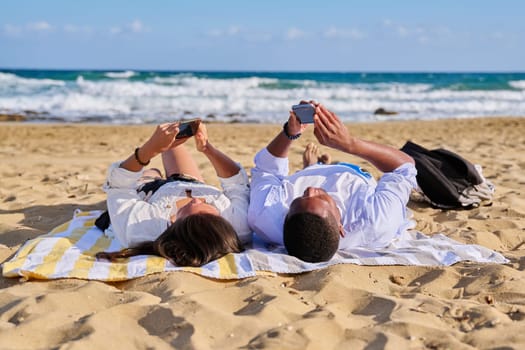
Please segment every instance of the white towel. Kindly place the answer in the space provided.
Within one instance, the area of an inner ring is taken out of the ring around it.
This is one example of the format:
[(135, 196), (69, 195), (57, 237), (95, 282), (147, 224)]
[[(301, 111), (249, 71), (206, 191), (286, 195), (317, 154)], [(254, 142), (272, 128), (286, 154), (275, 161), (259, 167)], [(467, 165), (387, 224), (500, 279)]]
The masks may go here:
[(199, 268), (174, 266), (164, 258), (152, 256), (137, 256), (117, 262), (95, 259), (94, 255), (100, 251), (116, 251), (122, 248), (116, 239), (105, 236), (102, 231), (94, 226), (94, 221), (102, 213), (98, 211), (82, 212), (77, 211), (72, 220), (56, 228), (49, 233), (26, 242), (11, 259), (3, 264), (3, 276), (8, 277), (18, 277), (40, 279), (77, 278), (107, 281), (118, 281), (131, 279), (162, 271), (187, 271), (218, 279), (240, 279), (270, 272), (275, 273), (300, 273), (324, 268), (335, 264), (388, 265), (448, 266), (461, 261), (470, 261), (482, 263), (508, 263), (507, 259), (499, 253), (478, 245), (463, 244), (438, 233), (430, 237), (416, 231), (411, 231), (385, 248), (377, 249), (356, 248), (338, 252), (330, 261), (321, 263), (307, 263), (286, 254), (284, 248), (269, 245), (256, 241), (250, 248), (239, 254), (230, 254)]

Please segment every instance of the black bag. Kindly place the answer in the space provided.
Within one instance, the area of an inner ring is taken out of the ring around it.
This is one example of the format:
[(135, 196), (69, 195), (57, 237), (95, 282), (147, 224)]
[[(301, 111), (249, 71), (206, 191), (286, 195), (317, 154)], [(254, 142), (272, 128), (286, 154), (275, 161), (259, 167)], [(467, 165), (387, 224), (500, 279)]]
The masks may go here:
[(110, 218), (109, 213), (106, 209), (95, 221), (95, 226), (101, 230), (104, 231), (110, 226)]
[(409, 141), (400, 150), (411, 156), (415, 161), (415, 165), (418, 173), (416, 177), (418, 185), (423, 193), (434, 206), (441, 208), (462, 208), (477, 207), (483, 201), (490, 201), (494, 190), (494, 186), (484, 178), (474, 164), (453, 152), (443, 149), (428, 150), (421, 146)]

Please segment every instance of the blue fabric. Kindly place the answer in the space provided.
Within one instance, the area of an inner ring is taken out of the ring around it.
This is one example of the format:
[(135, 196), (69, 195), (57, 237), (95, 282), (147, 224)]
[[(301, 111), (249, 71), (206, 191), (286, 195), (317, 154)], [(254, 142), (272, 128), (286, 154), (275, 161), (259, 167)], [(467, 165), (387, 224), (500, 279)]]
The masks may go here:
[(346, 166), (354, 170), (359, 174), (363, 176), (368, 179), (372, 178), (371, 174), (365, 171), (360, 167), (357, 165), (349, 163), (343, 162), (339, 162), (336, 164)]

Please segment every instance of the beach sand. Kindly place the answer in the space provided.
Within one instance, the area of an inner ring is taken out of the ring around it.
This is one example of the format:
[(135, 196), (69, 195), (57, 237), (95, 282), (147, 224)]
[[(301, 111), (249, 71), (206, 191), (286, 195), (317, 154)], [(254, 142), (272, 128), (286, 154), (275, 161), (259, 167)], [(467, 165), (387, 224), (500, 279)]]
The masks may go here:
[[(419, 230), (427, 234), (442, 233), (461, 242), (479, 244), (502, 252), (511, 262), (506, 265), (459, 263), (451, 267), (370, 266), (342, 265), (299, 275), (274, 275), (229, 281), (218, 281), (185, 272), (155, 274), (122, 283), (108, 283), (70, 279), (47, 281), (28, 281), (0, 278), (0, 348), (5, 349), (223, 349), (246, 348), (301, 349), (524, 349), (525, 343), (525, 118), (486, 118), (476, 119), (358, 124), (348, 125), (352, 132), (364, 138), (400, 147), (409, 139), (428, 148), (446, 147), (483, 166), (484, 175), (497, 186), (493, 205), (470, 210), (436, 210), (421, 202), (410, 202)], [(5, 123), (0, 125), (0, 261), (5, 261), (28, 239), (34, 238), (71, 219), (74, 209), (104, 209), (105, 196), (101, 188), (109, 164), (128, 155), (152, 133), (154, 126), (48, 125)], [(249, 170), (253, 155), (279, 131), (280, 125), (210, 124), (208, 128), (211, 141)], [(291, 154), (291, 172), (300, 169), (303, 146), (316, 139), (309, 129), (293, 146)], [(196, 152), (190, 144), (208, 182), (218, 185), (213, 170), (202, 155)], [(333, 160), (354, 162), (371, 170), (370, 165), (351, 156), (332, 151)], [(159, 159), (151, 163), (160, 168)]]

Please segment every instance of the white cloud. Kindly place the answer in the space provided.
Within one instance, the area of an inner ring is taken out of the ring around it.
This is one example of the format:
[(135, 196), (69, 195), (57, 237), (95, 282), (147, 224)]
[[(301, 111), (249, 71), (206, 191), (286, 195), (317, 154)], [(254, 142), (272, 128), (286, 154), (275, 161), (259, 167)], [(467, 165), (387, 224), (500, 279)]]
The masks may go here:
[(246, 30), (244, 27), (240, 27), (235, 25), (232, 25), (227, 28), (217, 28), (211, 29), (203, 34), (207, 36), (216, 39), (233, 39), (240, 40), (249, 43), (260, 43), (267, 42), (271, 41), (274, 36), (270, 33), (265, 31), (250, 30)]
[(384, 19), (382, 24), (384, 25), (382, 26), (389, 27), (393, 24), (393, 21), (389, 19)]
[(31, 22), (24, 25), (19, 25), (5, 24), (3, 27), (2, 33), (7, 36), (15, 37), (17, 36), (21, 36), (28, 33), (46, 33), (54, 31), (54, 27), (46, 21), (39, 21), (35, 22)]
[(26, 26), (29, 31), (42, 32), (48, 32), (54, 29), (53, 28), (47, 21), (40, 21), (36, 22), (28, 23), (27, 26)]
[(94, 32), (94, 31), (91, 27), (87, 26), (78, 26), (69, 24), (65, 24), (62, 28), (64, 32), (72, 34), (78, 34), (76, 33), (83, 34), (90, 34)]
[(109, 33), (112, 35), (117, 35), (129, 33), (140, 33), (151, 32), (150, 28), (146, 26), (143, 22), (137, 19), (136, 19), (131, 22), (124, 25), (115, 25), (109, 28)]
[(79, 31), (79, 29), (78, 27), (73, 25), (68, 24), (63, 27), (63, 29), (64, 31), (70, 33), (75, 33)]
[(235, 26), (232, 26), (228, 28), (227, 33), (227, 34), (231, 36), (239, 34), (241, 30), (239, 27)]
[(240, 27), (233, 25), (225, 29), (213, 29), (208, 31), (206, 35), (217, 38), (224, 37), (231, 37), (239, 35), (243, 32), (242, 31)]
[(266, 32), (254, 32), (252, 33), (248, 33), (243, 36), (243, 39), (249, 42), (256, 43), (268, 42), (272, 40), (274, 36), (270, 33)]
[(404, 38), (409, 36), (413, 33), (412, 32), (409, 28), (401, 24), (400, 24), (388, 19), (384, 20), (383, 21), (383, 26), (390, 32), (394, 33), (399, 37)]
[(358, 40), (365, 38), (366, 34), (359, 30), (354, 28), (352, 29), (340, 29), (333, 26), (329, 28), (322, 34), (327, 38), (341, 39), (345, 39)]
[(399, 25), (394, 28), (399, 37), (406, 37), (410, 35), (409, 29), (402, 25)]
[[(98, 32), (101, 33), (105, 32), (87, 25), (78, 25), (69, 23), (61, 26), (56, 26), (44, 20), (19, 25), (5, 24), (0, 28), (0, 35), (11, 37), (21, 37), (28, 36), (35, 33), (65, 33), (69, 35), (91, 35)], [(136, 19), (126, 24), (120, 25), (115, 25), (105, 31), (112, 35), (135, 34), (148, 32), (152, 31), (140, 20)], [(239, 30), (235, 27), (229, 29), (229, 33), (234, 33)]]
[(23, 31), (23, 28), (21, 27), (9, 24), (5, 24), (3, 27), (3, 31), (4, 35), (13, 37), (16, 36), (20, 35)]
[(206, 34), (211, 37), (219, 37), (223, 36), (223, 31), (219, 29), (210, 29)]
[(465, 35), (465, 33), (455, 33), (449, 28), (445, 26), (432, 26), (418, 25), (410, 26), (395, 22), (387, 19), (383, 21), (383, 25), (386, 30), (393, 35), (401, 39), (413, 40), (421, 44), (426, 44), (430, 42), (449, 41), (450, 39)]
[(109, 29), (110, 34), (115, 35), (117, 35), (123, 32), (123, 29), (122, 28), (117, 26), (114, 26)]
[(141, 21), (136, 19), (129, 24), (128, 27), (131, 31), (132, 32), (136, 33), (140, 33), (149, 31), (149, 29), (145, 27), (145, 26)]
[(294, 27), (288, 29), (285, 35), (286, 40), (295, 40), (303, 38), (306, 36), (306, 33), (299, 29)]
[(422, 44), (427, 44), (425, 43), (429, 42), (429, 38), (427, 36), (423, 35), (422, 35), (418, 37), (418, 41)]
[(489, 38), (496, 40), (501, 40), (506, 38), (504, 37), (506, 37), (504, 33), (497, 31), (496, 31), (489, 34)]

